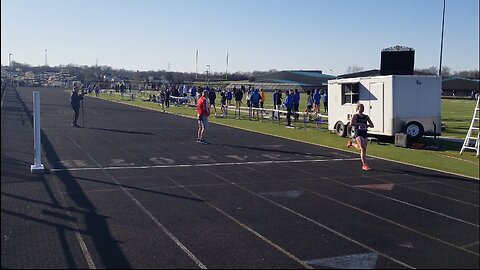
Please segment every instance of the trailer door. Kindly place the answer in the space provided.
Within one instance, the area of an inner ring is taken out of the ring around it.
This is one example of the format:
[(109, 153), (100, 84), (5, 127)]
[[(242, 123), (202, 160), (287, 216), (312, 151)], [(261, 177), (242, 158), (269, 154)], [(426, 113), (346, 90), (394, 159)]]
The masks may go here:
[(365, 108), (366, 113), (368, 114), (374, 124), (374, 128), (370, 128), (369, 130), (376, 133), (384, 133), (384, 83), (369, 83), (369, 101), (368, 108)]

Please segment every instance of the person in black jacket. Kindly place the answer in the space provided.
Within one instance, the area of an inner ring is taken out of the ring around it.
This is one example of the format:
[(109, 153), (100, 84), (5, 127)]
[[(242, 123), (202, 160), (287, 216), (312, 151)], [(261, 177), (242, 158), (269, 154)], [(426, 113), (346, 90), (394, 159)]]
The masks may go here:
[(78, 93), (80, 88), (78, 85), (74, 85), (70, 98), (70, 102), (72, 109), (74, 113), (73, 118), (73, 122), (72, 120), (71, 126), (76, 127), (80, 127), (77, 123), (78, 118), (79, 114), (80, 106), (80, 101), (83, 100), (83, 93)]

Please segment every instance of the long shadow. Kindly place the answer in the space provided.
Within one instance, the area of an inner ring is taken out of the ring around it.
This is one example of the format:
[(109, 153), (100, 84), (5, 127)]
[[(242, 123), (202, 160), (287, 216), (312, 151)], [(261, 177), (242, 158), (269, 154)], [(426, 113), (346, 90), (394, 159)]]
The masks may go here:
[[(105, 216), (96, 213), (96, 207), (85, 194), (76, 180), (68, 171), (62, 173), (55, 175), (65, 187), (68, 195), (78, 208), (85, 209), (84, 219), (86, 228), (84, 233), (90, 236), (103, 263), (103, 267), (108, 268), (132, 268), (118, 244), (118, 241), (114, 239), (109, 229)], [(41, 134), (42, 147), (45, 153), (45, 159), (51, 164), (56, 164), (60, 160), (52, 144), (42, 129)], [(59, 235), (70, 268), (76, 268), (69, 248), (64, 234)], [(15, 93), (19, 102), (33, 127), (33, 115), (19, 95), (18, 91), (14, 88)], [(53, 191), (47, 185), (46, 187), (52, 200), (56, 201)], [(57, 201), (56, 206), (63, 207)], [(42, 174), (43, 182), (47, 182)], [(58, 232), (64, 232), (59, 229)], [(70, 195), (75, 194), (75, 196)]]
[[(82, 213), (86, 213), (86, 211), (80, 210), (74, 207), (64, 207), (57, 204), (49, 203), (42, 201), (34, 199), (22, 197), (17, 195), (3, 192), (1, 192), (1, 195), (28, 202), (39, 205), (44, 205), (44, 206), (53, 208), (61, 210), (75, 212)], [(106, 216), (102, 216), (105, 218), (111, 218), (107, 216)]]
[(118, 187), (123, 187), (127, 189), (137, 190), (140, 191), (152, 193), (181, 199), (196, 201), (199, 202), (205, 202), (204, 200), (191, 197), (182, 196), (164, 192), (154, 191), (147, 189), (137, 187), (128, 185), (122, 185), (124, 184), (119, 185), (115, 183), (111, 183), (103, 181), (88, 178), (80, 177), (76, 177), (76, 179), (80, 179), (92, 182), (100, 183), (106, 185), (110, 185)]
[(283, 150), (274, 149), (261, 147), (249, 146), (236, 145), (226, 144), (219, 144), (211, 143), (211, 145), (216, 145), (225, 147), (238, 148), (243, 149), (254, 150), (264, 152), (270, 152), (286, 154), (302, 155), (307, 156), (316, 157), (333, 158), (335, 157), (331, 155), (315, 154), (307, 153), (303, 152), (299, 152)]
[(132, 134), (149, 135), (155, 135), (154, 133), (148, 132), (129, 131), (114, 129), (104, 128), (90, 127), (86, 127), (89, 129), (104, 131), (108, 131), (122, 133)]
[(421, 177), (425, 177), (439, 179), (451, 180), (469, 182), (478, 184), (478, 180), (467, 179), (459, 176), (443, 174), (432, 172), (433, 173), (415, 171), (406, 169), (397, 169), (398, 173), (403, 174), (409, 174)]

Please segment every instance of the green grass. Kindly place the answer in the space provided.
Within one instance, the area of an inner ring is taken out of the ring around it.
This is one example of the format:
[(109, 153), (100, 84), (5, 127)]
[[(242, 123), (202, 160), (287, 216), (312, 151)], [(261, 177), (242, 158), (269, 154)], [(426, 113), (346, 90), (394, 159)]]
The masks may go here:
[(474, 109), (476, 104), (475, 100), (446, 99), (445, 99), (442, 99), (442, 121), (446, 126), (446, 130), (442, 132), (442, 136), (450, 137), (455, 138), (464, 139), (468, 131), (473, 115)]
[[(391, 143), (385, 142), (378, 144), (374, 143), (368, 145), (368, 155), (371, 156), (438, 170), (466, 176), (479, 180), (479, 160), (471, 150), (460, 155), (461, 143), (437, 140), (438, 150), (417, 150), (398, 147)], [(314, 124), (309, 124), (305, 127), (303, 123), (297, 123), (295, 129), (286, 129), (283, 122), (279, 124), (270, 120), (260, 121), (250, 121), (246, 114), (242, 120), (234, 119), (233, 111), (230, 111), (228, 118), (209, 117), (211, 122), (269, 135), (320, 145), (352, 152), (357, 150), (345, 149), (346, 138), (342, 138), (328, 131), (326, 123), (321, 125), (319, 131)], [(442, 114), (449, 116), (444, 118), (447, 128), (444, 135), (463, 139), (469, 127), (475, 103), (467, 100), (442, 100)], [(122, 98), (117, 94), (112, 96), (103, 94), (99, 98), (161, 111), (162, 106), (155, 103), (141, 101), (138, 97), (134, 102), (126, 96)], [(194, 118), (196, 114), (195, 108), (182, 106), (178, 107), (172, 106), (166, 109), (168, 113)], [(271, 93), (267, 93), (266, 108), (272, 108)], [(432, 139), (423, 139), (426, 145), (434, 143)], [(305, 93), (300, 101), (305, 102)], [(220, 115), (220, 108), (216, 110)]]

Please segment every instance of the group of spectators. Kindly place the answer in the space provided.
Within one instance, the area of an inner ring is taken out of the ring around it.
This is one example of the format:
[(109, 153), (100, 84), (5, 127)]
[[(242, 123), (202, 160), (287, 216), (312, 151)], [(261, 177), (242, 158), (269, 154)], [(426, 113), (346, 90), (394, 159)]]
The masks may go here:
[[(177, 105), (186, 105), (195, 106), (205, 89), (208, 93), (207, 97), (209, 102), (209, 106), (213, 109), (213, 113), (217, 116), (217, 94), (220, 94), (220, 101), (222, 116), (226, 118), (227, 107), (232, 105), (235, 100), (235, 106), (238, 110), (243, 104), (244, 96), (247, 108), (264, 108), (266, 97), (264, 89), (258, 89), (251, 86), (247, 88), (243, 85), (238, 88), (235, 86), (231, 89), (214, 88), (207, 86), (200, 87), (183, 85), (178, 86), (174, 85), (163, 86), (158, 89), (158, 95), (150, 94), (148, 99), (143, 100), (148, 101), (162, 103), (165, 107), (169, 107), (171, 102)], [(276, 89), (272, 96), (273, 106), (275, 110), (287, 110), (287, 126), (291, 125), (291, 116), (293, 115), (296, 120), (299, 116), (299, 109), (301, 101), (300, 93), (298, 89), (283, 91)], [(315, 115), (321, 112), (321, 102), (323, 102), (323, 107), (325, 114), (328, 110), (328, 96), (327, 91), (321, 91), (319, 88), (314, 90), (306, 92), (306, 107), (305, 112), (314, 114)], [(259, 110), (253, 109), (250, 116), (254, 118), (259, 118)], [(273, 118), (279, 117), (278, 113), (273, 112)], [(310, 114), (308, 120), (312, 120)]]
[[(287, 109), (287, 121), (286, 126), (291, 126), (291, 116), (293, 115), (296, 120), (299, 118), (300, 94), (297, 88), (293, 90), (288, 90), (285, 92), (286, 96), (285, 101), (282, 102), (282, 90), (276, 90), (273, 95), (273, 103), (276, 110)], [(308, 91), (306, 92), (307, 98), (306, 104), (307, 106), (305, 110), (309, 116), (309, 120), (311, 120), (311, 113), (317, 114), (320, 113), (320, 102), (322, 99), (324, 106), (324, 112), (328, 112), (328, 96), (327, 91), (321, 92), (320, 93), (320, 89), (316, 89), (312, 92)], [(280, 116), (278, 115), (273, 115), (274, 119)]]

